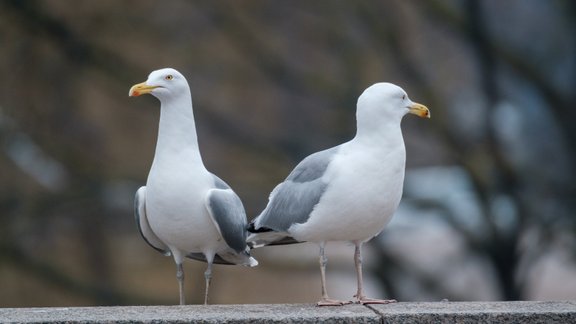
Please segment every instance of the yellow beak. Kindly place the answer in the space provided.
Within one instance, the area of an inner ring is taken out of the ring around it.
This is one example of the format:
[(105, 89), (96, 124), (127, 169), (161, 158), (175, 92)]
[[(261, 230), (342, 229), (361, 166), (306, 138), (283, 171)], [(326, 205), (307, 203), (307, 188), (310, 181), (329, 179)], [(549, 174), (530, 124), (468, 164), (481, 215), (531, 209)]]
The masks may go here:
[(132, 97), (138, 96), (151, 93), (154, 89), (158, 88), (158, 86), (154, 86), (148, 85), (144, 82), (135, 85), (130, 88), (129, 92), (129, 96)]
[(426, 118), (430, 118), (430, 113), (429, 109), (425, 106), (421, 104), (417, 103), (413, 103), (409, 108), (409, 113), (414, 114), (420, 117)]

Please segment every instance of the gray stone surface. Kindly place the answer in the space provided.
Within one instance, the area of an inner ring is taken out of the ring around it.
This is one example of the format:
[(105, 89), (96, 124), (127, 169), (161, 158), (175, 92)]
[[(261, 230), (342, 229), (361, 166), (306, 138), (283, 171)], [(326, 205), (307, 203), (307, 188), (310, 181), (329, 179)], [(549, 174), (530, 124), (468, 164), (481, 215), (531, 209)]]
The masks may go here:
[(545, 301), (541, 302), (527, 301), (517, 301), (515, 302), (454, 302), (400, 303), (385, 305), (373, 305), (367, 306), (381, 315), (384, 323), (576, 323), (576, 301)]
[(385, 305), (349, 305), (341, 307), (317, 307), (311, 304), (225, 305), (156, 306), (104, 307), (38, 308), (0, 308), (0, 322), (5, 323), (175, 323), (316, 323), (324, 322), (333, 323), (576, 323), (576, 301), (560, 301), (556, 302), (445, 302), (423, 303), (400, 303)]
[(310, 304), (272, 304), (268, 305), (217, 305), (157, 306), (62, 308), (24, 308), (0, 309), (0, 322), (27, 323), (69, 323), (73, 322), (82, 323), (131, 323), (135, 322), (144, 323), (186, 323), (190, 322), (211, 323), (317, 323), (325, 322), (336, 323), (380, 323), (380, 316), (370, 309), (359, 305), (349, 305), (337, 308), (316, 307)]

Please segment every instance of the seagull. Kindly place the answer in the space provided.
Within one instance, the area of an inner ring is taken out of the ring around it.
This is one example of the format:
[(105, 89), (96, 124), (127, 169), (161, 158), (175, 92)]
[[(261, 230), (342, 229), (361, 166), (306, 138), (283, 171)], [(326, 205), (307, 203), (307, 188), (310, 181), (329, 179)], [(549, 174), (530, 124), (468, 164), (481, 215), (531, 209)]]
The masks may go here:
[(177, 267), (176, 275), (179, 286), (179, 300), (181, 305), (185, 305), (183, 261), (185, 257), (206, 262), (204, 304), (208, 304), (208, 296), (213, 264), (236, 264), (253, 267), (259, 263), (250, 256), (246, 241), (247, 234), (246, 230), (247, 220), (242, 202), (229, 185), (205, 168), (199, 150), (192, 106), (191, 92), (184, 76), (174, 69), (166, 68), (151, 72), (146, 82), (134, 85), (129, 91), (129, 97), (150, 94), (159, 99), (161, 107), (157, 144), (153, 161), (146, 184), (138, 189), (135, 196), (135, 217), (138, 228), (145, 241), (152, 247), (166, 256), (172, 255)]
[(357, 102), (357, 129), (355, 137), (346, 143), (312, 154), (301, 161), (282, 183), (276, 186), (270, 194), (267, 206), (249, 225), (248, 244), (254, 248), (265, 246), (309, 242), (316, 242), (320, 247), (321, 298), (317, 306), (336, 306), (351, 303), (330, 298), (327, 292), (325, 275), (327, 260), (324, 250), (328, 241), (348, 241), (355, 245), (354, 259), (357, 277), (356, 302), (362, 304), (384, 304), (396, 301), (367, 298), (363, 291), (362, 262), (362, 245), (381, 232), (392, 217), (399, 204), (402, 194), (406, 159), (400, 121), (408, 113), (429, 119), (430, 113), (426, 106), (411, 101), (403, 89), (391, 83), (375, 83), (362, 93)]

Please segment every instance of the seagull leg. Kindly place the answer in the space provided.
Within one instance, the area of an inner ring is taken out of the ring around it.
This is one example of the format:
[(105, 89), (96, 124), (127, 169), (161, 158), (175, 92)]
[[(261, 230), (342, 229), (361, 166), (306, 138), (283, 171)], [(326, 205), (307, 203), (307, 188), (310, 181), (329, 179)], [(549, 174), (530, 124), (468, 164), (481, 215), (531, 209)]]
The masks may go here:
[(357, 275), (357, 292), (355, 296), (357, 303), (364, 304), (362, 305), (369, 304), (384, 304), (395, 303), (397, 300), (388, 300), (374, 299), (366, 297), (363, 293), (363, 286), (362, 263), (362, 256), (361, 252), (362, 242), (355, 242), (355, 251), (354, 258)]
[(185, 305), (184, 288), (184, 278), (185, 276), (182, 263), (177, 263), (177, 269), (176, 276), (178, 281), (179, 287), (179, 301), (180, 305)]
[(327, 262), (327, 258), (325, 255), (325, 242), (320, 242), (320, 255), (319, 259), (321, 275), (321, 282), (322, 296), (321, 300), (317, 302), (317, 306), (341, 306), (350, 303), (348, 302), (342, 301), (329, 298), (326, 287), (326, 282), (325, 271)]
[(204, 305), (208, 305), (208, 303), (209, 289), (212, 276), (212, 268), (214, 255), (206, 255), (207, 263), (207, 268), (205, 272), (204, 271), (205, 281), (205, 288)]

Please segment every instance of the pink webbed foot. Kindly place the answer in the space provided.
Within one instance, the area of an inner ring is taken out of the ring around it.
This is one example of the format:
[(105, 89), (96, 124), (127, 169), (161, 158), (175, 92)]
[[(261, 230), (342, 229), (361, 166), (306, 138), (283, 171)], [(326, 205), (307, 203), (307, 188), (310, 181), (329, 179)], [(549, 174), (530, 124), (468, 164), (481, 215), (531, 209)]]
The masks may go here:
[(372, 304), (385, 304), (396, 303), (397, 301), (393, 299), (388, 300), (378, 299), (369, 298), (365, 296), (360, 296), (359, 298), (356, 294), (354, 297), (356, 298), (356, 303), (358, 303), (363, 305)]
[(324, 298), (319, 301), (318, 301), (316, 305), (320, 307), (323, 306), (342, 306), (347, 304), (351, 304), (353, 302), (347, 301), (343, 301), (332, 299)]

